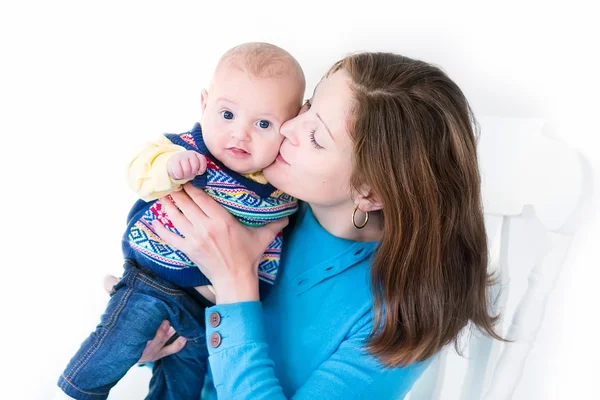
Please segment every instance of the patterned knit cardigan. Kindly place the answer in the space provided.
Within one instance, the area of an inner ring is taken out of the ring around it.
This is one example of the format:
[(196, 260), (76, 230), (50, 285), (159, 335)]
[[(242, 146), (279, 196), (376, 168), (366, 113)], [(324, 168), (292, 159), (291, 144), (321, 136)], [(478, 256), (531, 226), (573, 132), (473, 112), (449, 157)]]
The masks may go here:
[[(243, 223), (249, 226), (261, 226), (292, 214), (297, 210), (297, 200), (270, 185), (258, 183), (230, 169), (214, 158), (205, 145), (200, 124), (196, 124), (192, 130), (182, 134), (166, 134), (166, 138), (188, 150), (195, 150), (207, 157), (208, 165), (205, 173), (194, 178), (191, 182), (194, 186), (202, 189)], [(128, 216), (127, 228), (122, 240), (124, 258), (132, 259), (140, 266), (151, 270), (166, 280), (183, 287), (210, 285), (209, 281), (184, 253), (168, 245), (154, 232), (151, 226), (152, 221), (158, 219), (167, 229), (179, 234), (167, 216), (159, 202), (138, 200), (131, 209)], [(276, 278), (282, 247), (282, 236), (281, 231), (266, 250), (259, 264), (259, 277), (261, 281), (261, 294), (264, 289), (268, 290)]]

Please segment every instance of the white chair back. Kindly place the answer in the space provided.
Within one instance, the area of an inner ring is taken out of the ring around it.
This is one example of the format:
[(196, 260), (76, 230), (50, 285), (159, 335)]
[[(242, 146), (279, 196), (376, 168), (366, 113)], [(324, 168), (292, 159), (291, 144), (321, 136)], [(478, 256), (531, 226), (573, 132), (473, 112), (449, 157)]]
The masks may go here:
[(547, 299), (554, 287), (574, 233), (582, 217), (583, 203), (589, 199), (589, 185), (585, 162), (578, 153), (551, 135), (549, 126), (539, 119), (485, 117), (479, 119), (481, 133), (478, 144), (478, 153), (482, 182), (482, 193), (489, 252), (489, 269), (500, 275), (499, 284), (491, 290), (495, 315), (499, 311), (503, 316), (496, 328), (500, 335), (515, 342), (504, 343), (490, 339), (475, 330), (462, 347), (464, 357), (460, 357), (452, 345), (441, 351), (407, 396), (407, 400), (498, 400), (510, 399), (519, 382), (525, 362), (535, 340), (543, 318)]

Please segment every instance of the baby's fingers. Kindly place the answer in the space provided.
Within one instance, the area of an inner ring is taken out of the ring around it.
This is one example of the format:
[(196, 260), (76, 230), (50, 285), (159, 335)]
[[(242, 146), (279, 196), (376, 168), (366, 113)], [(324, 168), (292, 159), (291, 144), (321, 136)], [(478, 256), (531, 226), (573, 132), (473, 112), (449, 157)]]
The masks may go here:
[(194, 156), (189, 158), (190, 174), (191, 175), (196, 176), (199, 166), (199, 161), (197, 157)]
[(180, 163), (175, 163), (174, 165), (170, 166), (169, 171), (169, 175), (174, 179), (183, 179), (183, 172)]
[(180, 164), (182, 171), (182, 179), (188, 179), (192, 177), (193, 177), (193, 172), (195, 172), (191, 164), (191, 158), (190, 157), (183, 159), (180, 163)]
[(196, 160), (198, 161), (198, 165), (196, 169), (196, 175), (200, 175), (205, 173), (207, 168), (207, 161), (205, 156), (198, 153), (196, 153)]

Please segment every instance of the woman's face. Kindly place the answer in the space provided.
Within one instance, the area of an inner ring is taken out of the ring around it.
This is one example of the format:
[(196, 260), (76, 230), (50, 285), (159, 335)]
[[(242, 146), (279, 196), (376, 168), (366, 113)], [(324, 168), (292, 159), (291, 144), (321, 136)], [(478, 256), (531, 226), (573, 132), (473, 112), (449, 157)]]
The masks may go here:
[(264, 169), (264, 175), (272, 185), (297, 198), (316, 205), (335, 206), (350, 199), (349, 181), (352, 173), (352, 162), (353, 144), (349, 136), (347, 126), (353, 98), (349, 85), (350, 77), (346, 71), (340, 70), (320, 82), (315, 89), (313, 96), (302, 108), (298, 116), (284, 123), (279, 130), (284, 137), (279, 155), (274, 163)]

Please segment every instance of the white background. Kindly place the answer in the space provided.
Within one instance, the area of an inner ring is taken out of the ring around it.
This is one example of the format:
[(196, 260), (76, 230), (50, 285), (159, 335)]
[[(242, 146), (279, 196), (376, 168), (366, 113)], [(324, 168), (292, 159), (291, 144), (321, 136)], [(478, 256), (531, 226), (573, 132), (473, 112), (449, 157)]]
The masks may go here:
[[(544, 117), (554, 122), (558, 134), (570, 145), (583, 153), (598, 173), (600, 152), (598, 137), (599, 75), (597, 19), (583, 2), (498, 1), (494, 2), (370, 2), (241, 2), (71, 1), (1, 3), (0, 10), (0, 129), (2, 140), (0, 162), (3, 218), (1, 228), (3, 287), (1, 302), (2, 381), (0, 399), (49, 399), (60, 371), (96, 323), (107, 299), (100, 286), (104, 273), (121, 274), (120, 240), (127, 212), (135, 197), (126, 187), (123, 171), (130, 155), (145, 140), (166, 132), (182, 132), (200, 118), (199, 97), (220, 54), (233, 45), (248, 41), (268, 41), (288, 49), (306, 70), (308, 93), (331, 64), (351, 50), (392, 51), (440, 65), (463, 88), (477, 115)], [(599, 399), (596, 381), (600, 375), (597, 318), (599, 214), (591, 212), (550, 300), (542, 328), (514, 399)], [(139, 369), (115, 390), (114, 399), (141, 397), (145, 389), (136, 382), (148, 372)]]

